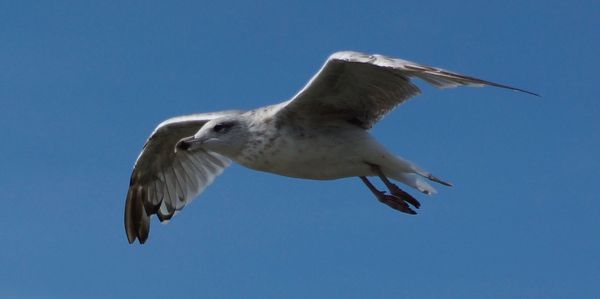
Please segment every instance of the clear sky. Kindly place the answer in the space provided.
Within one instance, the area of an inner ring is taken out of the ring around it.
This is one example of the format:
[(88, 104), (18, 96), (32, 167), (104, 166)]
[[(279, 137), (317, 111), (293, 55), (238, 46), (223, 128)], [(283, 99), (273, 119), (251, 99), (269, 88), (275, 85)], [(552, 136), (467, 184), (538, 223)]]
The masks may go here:
[[(598, 90), (600, 7), (597, 1), (367, 1), (226, 2), (216, 1), (0, 1), (0, 204), (0, 298), (325, 298), (597, 298), (600, 294), (600, 199), (597, 191), (600, 165), (600, 94)], [(421, 84), (424, 93), (401, 106), (379, 123), (372, 133), (391, 150), (456, 185), (450, 189), (439, 185), (437, 195), (428, 197), (410, 190), (423, 204), (417, 216), (401, 214), (377, 202), (357, 178), (328, 181), (299, 180), (251, 171), (234, 164), (166, 226), (153, 219), (150, 237), (146, 245), (128, 245), (123, 227), (123, 206), (132, 166), (146, 138), (158, 123), (171, 116), (229, 109), (248, 109), (289, 99), (319, 68), (328, 55), (338, 50), (353, 50), (391, 55), (539, 92), (542, 98), (494, 88), (435, 89)]]

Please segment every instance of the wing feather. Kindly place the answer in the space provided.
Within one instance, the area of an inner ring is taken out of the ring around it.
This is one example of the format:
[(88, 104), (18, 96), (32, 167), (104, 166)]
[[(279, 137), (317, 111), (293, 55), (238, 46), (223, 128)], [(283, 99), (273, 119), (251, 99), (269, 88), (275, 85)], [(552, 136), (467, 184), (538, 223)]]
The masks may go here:
[(387, 113), (397, 106), (420, 92), (419, 88), (410, 81), (411, 77), (417, 77), (439, 88), (448, 88), (460, 86), (492, 86), (514, 90), (538, 96), (537, 94), (518, 88), (483, 80), (449, 71), (404, 60), (378, 55), (369, 55), (357, 52), (345, 51), (332, 54), (319, 71), (291, 100), (284, 104), (278, 113), (279, 117), (301, 117), (322, 121), (346, 121), (353, 124), (357, 124), (366, 129), (370, 128)]
[(133, 243), (137, 238), (141, 244), (146, 241), (149, 231), (149, 224), (151, 215), (156, 214), (160, 221), (168, 221), (177, 211), (182, 209), (220, 174), (230, 163), (228, 159), (218, 154), (201, 150), (189, 152), (185, 151), (175, 152), (175, 144), (183, 138), (194, 135), (208, 120), (227, 115), (242, 113), (239, 111), (223, 111), (223, 112), (199, 114), (177, 117), (162, 122), (153, 132), (146, 142), (136, 162), (131, 176), (130, 185), (126, 198), (125, 213), (125, 227), (129, 243)]

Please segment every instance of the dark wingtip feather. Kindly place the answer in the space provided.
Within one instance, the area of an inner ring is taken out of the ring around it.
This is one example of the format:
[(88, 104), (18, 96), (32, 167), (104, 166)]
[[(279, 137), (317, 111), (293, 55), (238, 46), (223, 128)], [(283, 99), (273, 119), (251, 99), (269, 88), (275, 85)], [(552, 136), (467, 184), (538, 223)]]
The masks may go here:
[(540, 97), (542, 95), (532, 92), (522, 89), (514, 87), (509, 86), (507, 85), (499, 84), (491, 82), (487, 82), (486, 84), (491, 86), (508, 89), (515, 91), (524, 93), (535, 96)]
[(149, 223), (147, 220), (141, 224), (138, 231), (138, 240), (140, 244), (144, 244), (147, 239), (148, 239), (149, 233)]
[(168, 221), (173, 217), (174, 213), (170, 212), (166, 214), (162, 214), (159, 209), (159, 212), (158, 210), (157, 214), (156, 214), (159, 219), (160, 222)]
[(136, 188), (130, 187), (127, 194), (125, 207), (124, 220), (126, 234), (129, 244), (133, 244), (137, 238), (142, 245), (147, 240), (149, 232), (149, 218), (145, 210), (142, 199), (145, 193), (136, 191)]
[(467, 84), (471, 83), (492, 86), (500, 88), (509, 89), (515, 91), (524, 93), (539, 97), (542, 97), (539, 94), (519, 88), (514, 87), (485, 80), (480, 79), (470, 76), (460, 74), (440, 69), (424, 66), (420, 66), (406, 65), (405, 67), (409, 69), (418, 70), (425, 70), (431, 73), (439, 74), (447, 76), (449, 78), (461, 79), (465, 81), (461, 84)]
[(174, 216), (176, 209), (167, 201), (163, 201), (162, 204), (164, 204), (166, 208), (166, 213), (162, 213), (164, 212), (160, 209), (160, 205), (156, 213), (157, 216), (161, 222), (168, 221)]
[(137, 230), (134, 223), (132, 215), (133, 205), (133, 192), (132, 188), (129, 188), (126, 198), (124, 218), (124, 222), (125, 228), (126, 233), (129, 244), (131, 244), (135, 241), (136, 237), (136, 232)]

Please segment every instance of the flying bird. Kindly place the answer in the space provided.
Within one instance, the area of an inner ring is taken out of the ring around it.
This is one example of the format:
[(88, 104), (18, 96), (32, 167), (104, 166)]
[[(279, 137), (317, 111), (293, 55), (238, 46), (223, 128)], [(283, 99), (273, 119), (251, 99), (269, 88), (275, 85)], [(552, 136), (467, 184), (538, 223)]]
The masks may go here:
[[(159, 124), (149, 137), (135, 163), (126, 197), (125, 212), (125, 228), (129, 244), (137, 239), (143, 244), (148, 238), (151, 215), (155, 214), (161, 222), (168, 220), (201, 192), (233, 161), (251, 169), (291, 177), (316, 180), (329, 180), (357, 176), (379, 201), (403, 213), (412, 214), (420, 207), (419, 201), (391, 181), (397, 181), (428, 195), (436, 192), (428, 181), (448, 186), (452, 185), (411, 162), (393, 154), (377, 142), (369, 133), (369, 129), (391, 110), (421, 91), (411, 82), (411, 78), (418, 78), (439, 88), (463, 86), (493, 86), (536, 95), (528, 91), (396, 58), (345, 51), (332, 54), (321, 68), (299, 92), (288, 101), (248, 111), (233, 110), (174, 117)], [(368, 177), (375, 177), (381, 180), (388, 192), (377, 189)]]

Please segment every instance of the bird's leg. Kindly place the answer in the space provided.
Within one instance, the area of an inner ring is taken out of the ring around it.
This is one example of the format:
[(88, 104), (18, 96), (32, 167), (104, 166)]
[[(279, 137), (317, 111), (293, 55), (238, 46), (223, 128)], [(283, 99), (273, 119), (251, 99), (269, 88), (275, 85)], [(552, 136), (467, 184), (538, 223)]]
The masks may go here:
[(407, 202), (413, 206), (418, 209), (421, 205), (419, 201), (409, 194), (401, 189), (390, 181), (389, 180), (382, 171), (380, 167), (376, 165), (371, 165), (376, 174), (378, 175), (381, 180), (386, 186), (392, 195), (398, 197)]
[(393, 194), (385, 194), (385, 191), (381, 191), (375, 188), (373, 184), (364, 176), (360, 176), (360, 178), (363, 182), (375, 196), (379, 201), (387, 205), (396, 210), (409, 214), (416, 214), (416, 212), (410, 208), (403, 198), (397, 196)]

